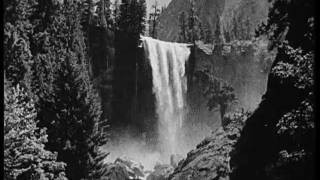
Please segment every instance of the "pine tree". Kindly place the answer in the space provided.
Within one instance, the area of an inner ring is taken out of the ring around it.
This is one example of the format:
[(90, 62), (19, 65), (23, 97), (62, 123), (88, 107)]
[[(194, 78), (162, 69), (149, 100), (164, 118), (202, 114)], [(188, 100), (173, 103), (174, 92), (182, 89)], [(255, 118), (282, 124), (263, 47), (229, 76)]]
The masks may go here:
[(57, 162), (57, 154), (44, 149), (45, 144), (47, 141), (47, 135), (44, 128), (38, 128), (36, 118), (37, 114), (33, 100), (29, 98), (27, 91), (18, 84), (14, 87), (5, 86), (4, 99), (5, 108), (4, 111), (4, 175), (5, 179), (47, 179), (54, 180), (52, 179), (61, 180), (66, 179), (64, 173), (65, 163)]
[(119, 0), (115, 0), (113, 4), (113, 10), (112, 14), (113, 24), (113, 28), (111, 28), (115, 31), (116, 31), (117, 25), (115, 24), (119, 21), (118, 20), (120, 13), (120, 5)]
[(189, 12), (188, 21), (188, 42), (192, 42), (192, 43), (196, 41), (194, 40), (198, 40), (197, 23), (199, 22), (199, 19), (196, 14), (195, 3), (195, 2), (196, 1), (192, 0), (190, 1), (191, 5)]
[(189, 43), (193, 43), (198, 40), (203, 40), (205, 37), (204, 33), (205, 35), (204, 29), (202, 26), (202, 24), (197, 14), (194, 0), (191, 0), (190, 3), (190, 8), (188, 13), (182, 12), (180, 13), (179, 18), (179, 41), (182, 42)]
[[(59, 152), (59, 159), (63, 159), (68, 165), (66, 173), (68, 178), (75, 179), (88, 178), (98, 171), (96, 164), (101, 162), (96, 162), (96, 160), (104, 160), (102, 159), (96, 159), (103, 154), (101, 154), (99, 147), (106, 143), (106, 133), (103, 128), (106, 127), (100, 120), (101, 112), (100, 103), (92, 85), (88, 80), (88, 75), (84, 74), (85, 69), (76, 63), (76, 55), (74, 54), (66, 58), (65, 61), (61, 65), (58, 76), (55, 82), (55, 100), (56, 104), (53, 108), (53, 111), (56, 112), (56, 116), (54, 126), (56, 127), (50, 132), (53, 138), (51, 142), (52, 148)], [(107, 153), (102, 156), (105, 158)]]
[(32, 35), (33, 27), (30, 21), (30, 19), (33, 14), (35, 10), (34, 7), (37, 3), (35, 0), (15, 0), (11, 1), (7, 0), (9, 1), (4, 1), (4, 9), (5, 7), (4, 16), (4, 66), (6, 78), (10, 81), (15, 85), (25, 80), (25, 75), (29, 68), (29, 63), (31, 63), (32, 55), (30, 49), (30, 36)]
[(215, 29), (214, 34), (214, 43), (217, 45), (221, 45), (223, 42), (223, 37), (221, 29), (221, 21), (219, 17), (220, 16), (217, 16), (217, 20)]
[(129, 122), (132, 118), (129, 113), (132, 100), (131, 98), (134, 97), (135, 91), (136, 73), (136, 69), (137, 63), (139, 59), (139, 54), (140, 50), (139, 46), (141, 43), (141, 34), (143, 34), (145, 27), (146, 7), (145, 0), (123, 0), (119, 8), (120, 12), (117, 18), (115, 36), (115, 56), (114, 79), (113, 90), (114, 94), (113, 115), (112, 121), (116, 123), (125, 123)]
[(44, 37), (45, 41), (42, 53), (37, 54), (31, 75), (32, 82), (31, 87), (32, 91), (38, 99), (37, 104), (37, 108), (39, 109), (40, 125), (48, 128), (49, 139), (48, 144), (48, 149), (59, 152), (58, 159), (63, 160), (67, 163), (66, 173), (68, 178), (75, 179), (88, 178), (93, 175), (100, 176), (99, 172), (103, 172), (103, 166), (96, 166), (108, 155), (100, 151), (99, 147), (105, 144), (107, 135), (105, 130), (106, 122), (100, 118), (101, 114), (101, 105), (99, 99), (92, 85), (88, 70), (87, 51), (84, 39), (84, 35), (81, 24), (81, 3), (73, 1), (67, 1), (59, 6), (50, 26), (46, 30)]
[(213, 43), (213, 37), (211, 29), (210, 31), (210, 26), (207, 24), (204, 28), (204, 41), (207, 43)]
[(110, 0), (100, 0), (100, 2), (98, 4), (98, 11), (97, 9), (99, 16), (99, 20), (100, 18), (99, 22), (100, 26), (105, 27), (103, 28), (111, 27), (112, 23), (111, 15), (111, 11), (110, 7), (111, 5)]
[(152, 11), (149, 15), (149, 33), (150, 37), (157, 38), (158, 19), (158, 18), (160, 15), (161, 11), (159, 7), (158, 8), (158, 4), (157, 0), (156, 0), (154, 4), (152, 6)]
[(187, 27), (188, 29), (187, 17), (186, 13), (184, 11), (180, 13), (179, 18), (179, 42), (183, 43), (186, 42), (187, 42)]

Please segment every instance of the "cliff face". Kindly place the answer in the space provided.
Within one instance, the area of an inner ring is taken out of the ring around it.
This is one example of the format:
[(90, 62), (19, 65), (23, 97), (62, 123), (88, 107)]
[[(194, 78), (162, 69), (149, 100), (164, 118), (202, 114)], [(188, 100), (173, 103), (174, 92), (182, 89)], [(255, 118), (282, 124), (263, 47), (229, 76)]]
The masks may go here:
[[(235, 93), (238, 99), (238, 106), (248, 110), (254, 110), (257, 106), (266, 90), (267, 81), (267, 77), (273, 60), (272, 55), (266, 51), (267, 45), (266, 42), (261, 41), (259, 45), (259, 51), (254, 47), (254, 43), (248, 41), (238, 45), (234, 44), (225, 44), (221, 53), (218, 46), (213, 50), (212, 54), (208, 54), (198, 47), (196, 53), (195, 71), (200, 71), (206, 69), (212, 69), (215, 76), (224, 80), (228, 82), (235, 89)], [(265, 51), (261, 51), (263, 48)]]
[[(216, 24), (218, 20), (218, 16), (221, 20), (221, 23), (224, 28), (228, 30), (234, 29), (234, 24), (233, 20), (239, 21), (238, 23), (242, 23), (241, 21), (248, 19), (250, 23), (249, 31), (253, 33), (257, 25), (267, 17), (267, 8), (268, 4), (267, 0), (195, 0), (195, 7), (198, 15), (202, 24), (208, 26), (212, 33), (216, 28)], [(159, 27), (158, 38), (162, 40), (169, 41), (178, 41), (179, 26), (178, 18), (180, 13), (184, 11), (189, 13), (190, 5), (188, 0), (172, 0), (168, 6), (159, 17), (159, 21), (160, 25)]]
[[(258, 105), (262, 96), (266, 91), (268, 75), (274, 58), (273, 54), (268, 53), (266, 49), (266, 42), (261, 41), (253, 43), (245, 42), (241, 45), (233, 44), (225, 44), (224, 47), (216, 47), (205, 45), (198, 43), (195, 52), (195, 62), (194, 73), (198, 71), (202, 71), (210, 69), (214, 74), (214, 76), (224, 80), (234, 88), (234, 92), (238, 101), (235, 105), (231, 106), (227, 111), (231, 111), (242, 107), (245, 110), (253, 111)], [(207, 128), (206, 134), (207, 133), (217, 128), (221, 122), (218, 111), (209, 111), (207, 105), (207, 100), (203, 95), (201, 88), (198, 84), (196, 77), (193, 77), (188, 88), (188, 100), (189, 104), (188, 117), (187, 123), (194, 124), (203, 128)], [(198, 133), (204, 131), (194, 130), (194, 126), (190, 124), (190, 132)], [(260, 48), (255, 48), (257, 46)]]
[[(163, 12), (159, 18), (160, 26), (158, 34), (159, 34), (159, 39), (167, 41), (178, 41), (179, 23), (178, 18), (180, 13), (184, 11), (188, 12), (190, 8), (190, 4), (188, 0), (172, 0), (168, 6)], [(202, 22), (210, 24), (210, 29), (214, 29), (214, 26), (216, 22), (217, 21), (216, 16), (222, 14), (224, 8), (225, 0), (214, 0), (216, 1), (208, 0), (196, 0), (196, 9)]]

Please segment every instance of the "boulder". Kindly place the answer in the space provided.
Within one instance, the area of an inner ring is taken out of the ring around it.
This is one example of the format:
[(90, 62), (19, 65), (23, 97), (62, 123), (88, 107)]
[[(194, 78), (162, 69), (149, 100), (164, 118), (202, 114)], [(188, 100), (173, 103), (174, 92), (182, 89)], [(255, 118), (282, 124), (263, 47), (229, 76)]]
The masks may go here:
[(178, 154), (173, 154), (175, 155), (171, 155), (170, 158), (170, 165), (174, 168), (176, 168), (181, 160), (183, 159), (183, 156), (182, 156)]
[(107, 171), (105, 174), (104, 179), (109, 180), (126, 180), (131, 179), (140, 180), (145, 176), (144, 169), (143, 171), (144, 167), (139, 163), (137, 163), (129, 159), (129, 158), (124, 157), (122, 158), (118, 158), (112, 163), (107, 164), (108, 168), (107, 167)]
[(154, 171), (150, 173), (150, 174), (147, 178), (147, 180), (167, 180), (170, 174), (173, 172), (174, 168), (170, 165), (165, 165), (159, 164), (154, 167)]
[[(234, 144), (240, 135), (240, 131), (242, 124), (239, 119), (239, 124), (232, 123), (228, 125), (225, 131), (222, 127), (214, 131), (209, 137), (205, 138), (202, 142), (198, 144), (196, 148), (188, 153), (186, 158), (181, 161), (175, 169), (173, 173), (167, 178), (170, 180), (223, 180), (229, 179), (230, 167), (229, 168), (230, 153)], [(241, 117), (242, 120), (245, 117)]]

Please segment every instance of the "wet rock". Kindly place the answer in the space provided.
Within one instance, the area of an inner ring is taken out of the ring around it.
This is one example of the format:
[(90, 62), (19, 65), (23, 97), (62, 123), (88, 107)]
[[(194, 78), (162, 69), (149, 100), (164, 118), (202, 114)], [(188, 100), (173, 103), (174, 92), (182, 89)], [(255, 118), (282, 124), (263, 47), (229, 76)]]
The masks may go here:
[(183, 156), (182, 156), (178, 154), (173, 154), (175, 155), (171, 155), (170, 158), (170, 165), (174, 168), (176, 168), (181, 160), (183, 159)]
[(105, 174), (104, 179), (109, 180), (127, 180), (131, 179), (138, 180), (143, 180), (141, 179), (145, 176), (144, 173), (144, 167), (139, 163), (137, 163), (133, 161), (128, 158), (124, 157), (125, 158), (118, 158), (112, 163), (107, 164), (108, 168), (107, 167), (107, 171)]
[(229, 179), (228, 175), (230, 171), (229, 163), (230, 157), (229, 153), (231, 152), (233, 144), (235, 143), (240, 134), (240, 130), (233, 128), (229, 130), (224, 131), (222, 127), (214, 131), (210, 136), (206, 138), (193, 150), (188, 153), (187, 158), (181, 161), (178, 166), (174, 171), (168, 178), (170, 180), (225, 180)]
[(150, 173), (150, 174), (147, 178), (146, 180), (167, 180), (170, 174), (173, 172), (174, 168), (170, 165), (165, 165), (159, 164), (154, 167), (154, 171)]

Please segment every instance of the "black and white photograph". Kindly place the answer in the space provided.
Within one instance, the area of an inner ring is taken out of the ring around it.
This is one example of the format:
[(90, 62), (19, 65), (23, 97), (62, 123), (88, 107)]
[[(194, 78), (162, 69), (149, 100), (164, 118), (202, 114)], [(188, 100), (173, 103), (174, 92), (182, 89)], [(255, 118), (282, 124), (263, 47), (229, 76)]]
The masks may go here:
[(316, 180), (316, 73), (315, 69), (316, 47), (316, 0), (3, 0), (3, 152), (3, 180)]

